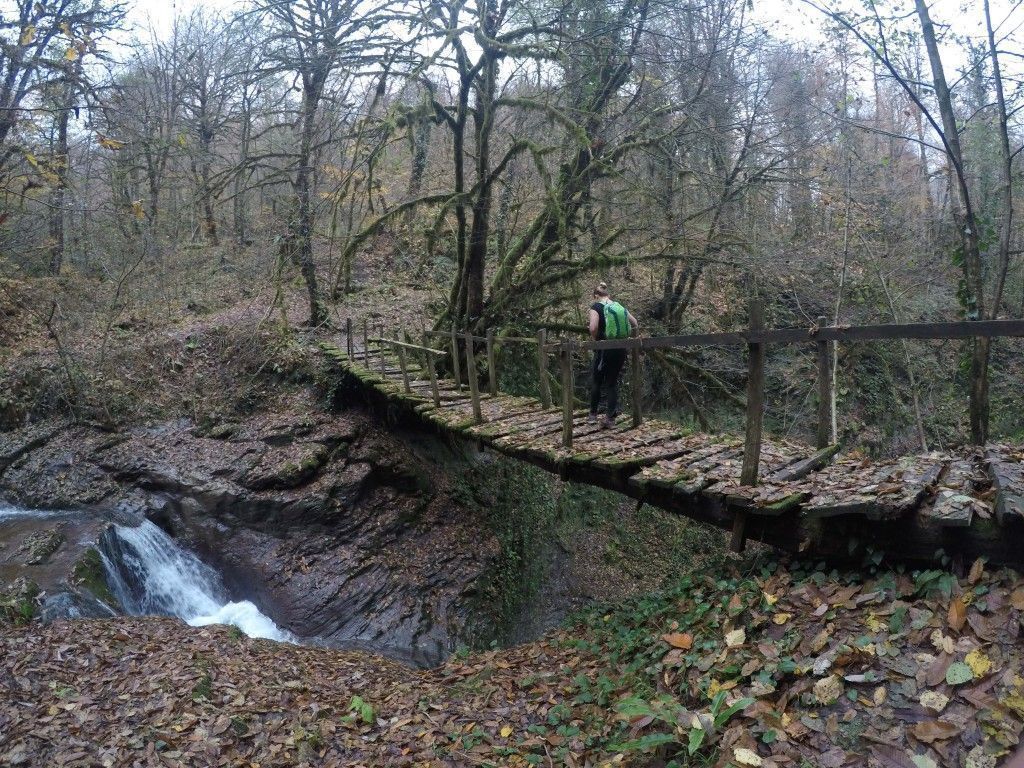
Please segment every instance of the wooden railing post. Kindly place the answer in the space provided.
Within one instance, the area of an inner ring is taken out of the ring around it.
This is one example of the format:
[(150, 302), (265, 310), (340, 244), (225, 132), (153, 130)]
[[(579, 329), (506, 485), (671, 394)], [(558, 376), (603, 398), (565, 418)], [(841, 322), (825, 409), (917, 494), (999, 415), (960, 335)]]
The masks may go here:
[(458, 340), (455, 325), (453, 324), (451, 330), (452, 361), (453, 367), (453, 373), (455, 385), (458, 391), (462, 390), (461, 372), (460, 369), (461, 367)]
[(640, 355), (640, 350), (637, 348), (630, 349), (631, 369), (632, 419), (634, 428), (640, 427), (642, 421), (642, 400), (643, 392), (642, 371)]
[(571, 359), (572, 342), (564, 339), (560, 344), (559, 356), (561, 371), (563, 420), (563, 446), (569, 448), (573, 443), (573, 379)]
[(466, 347), (466, 360), (467, 368), (466, 372), (471, 398), (473, 415), (476, 422), (480, 423), (484, 420), (481, 409), (473, 340), (472, 334), (468, 332), (464, 334), (464, 340)]
[(380, 372), (382, 377), (386, 377), (385, 340), (385, 330), (383, 322), (380, 327), (379, 339), (380, 363)]
[(537, 343), (538, 351), (537, 355), (539, 378), (539, 389), (541, 405), (544, 410), (549, 410), (552, 406), (550, 387), (548, 380), (547, 351), (546, 348), (546, 329), (540, 329), (537, 333)]
[[(425, 357), (426, 369), (429, 377), (432, 395), (435, 408), (440, 408), (440, 397), (434, 356), (429, 353), (425, 353)], [(425, 330), (422, 333), (422, 345), (426, 348), (430, 347), (428, 335)]]
[(369, 345), (368, 320), (364, 318), (362, 325), (363, 345), (363, 365), (368, 371), (371, 364), (369, 360), (369, 352), (370, 354)]
[[(833, 395), (832, 356), (832, 346), (836, 342), (822, 341), (817, 341), (817, 366), (819, 381), (819, 399), (817, 413), (817, 447), (821, 449), (829, 446), (832, 442), (831, 423), (831, 407)], [(826, 327), (827, 319), (821, 315), (817, 320), (819, 329)]]
[(489, 328), (487, 332), (486, 341), (486, 348), (488, 371), (489, 387), (489, 391), (492, 397), (496, 397), (498, 392), (498, 381), (494, 343), (494, 330)]
[(400, 342), (396, 347), (403, 379), (404, 391), (408, 394), (412, 392), (408, 372), (406, 352), (405, 348), (401, 345), (402, 339), (400, 331), (395, 330), (396, 341)]
[(354, 353), (353, 330), (353, 325), (352, 318), (348, 317), (346, 320), (346, 351), (349, 362), (352, 362)]
[[(748, 342), (748, 369), (746, 415), (746, 432), (740, 481), (741, 485), (752, 486), (757, 484), (762, 436), (764, 393), (764, 374), (765, 344), (757, 342)], [(730, 548), (736, 552), (742, 551), (745, 545), (745, 530), (747, 515), (746, 511), (739, 510), (734, 519)], [(762, 300), (754, 299), (750, 302), (749, 317), (749, 331), (761, 331), (764, 327), (764, 305)]]

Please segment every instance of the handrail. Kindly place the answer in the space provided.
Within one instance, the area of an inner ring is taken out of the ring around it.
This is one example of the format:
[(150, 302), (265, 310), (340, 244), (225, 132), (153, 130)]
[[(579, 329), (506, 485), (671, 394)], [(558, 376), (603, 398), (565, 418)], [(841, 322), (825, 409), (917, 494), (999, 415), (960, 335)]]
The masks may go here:
[(413, 344), (395, 339), (391, 339), (383, 337), (372, 337), (367, 340), (379, 344), (383, 343), (401, 347), (406, 349), (433, 354), (439, 356), (444, 356), (448, 354), (448, 350), (440, 350), (432, 348)]

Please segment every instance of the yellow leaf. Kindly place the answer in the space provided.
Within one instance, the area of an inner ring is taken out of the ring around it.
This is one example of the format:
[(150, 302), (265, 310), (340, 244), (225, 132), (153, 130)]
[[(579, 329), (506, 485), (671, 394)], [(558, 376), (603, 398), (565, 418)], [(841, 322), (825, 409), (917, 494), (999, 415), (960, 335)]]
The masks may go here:
[(65, 55), (65, 59), (68, 61), (73, 61), (77, 59), (79, 55), (79, 53), (76, 47), (72, 46), (66, 50)]
[(736, 647), (744, 644), (746, 640), (745, 629), (740, 628), (726, 633), (725, 638), (727, 647)]
[(875, 706), (881, 706), (886, 701), (887, 695), (887, 689), (883, 686), (878, 686), (873, 693), (873, 702)]
[(871, 632), (879, 632), (888, 627), (887, 624), (882, 621), (872, 613), (870, 613), (865, 621)]
[(513, 728), (507, 725), (501, 728), (500, 733), (501, 737), (506, 738), (510, 736), (513, 732)]
[(145, 218), (145, 210), (144, 212), (143, 204), (141, 200), (137, 200), (132, 203), (132, 210), (134, 215), (136, 219), (141, 220)]
[(778, 596), (764, 592), (763, 595), (765, 601), (770, 607), (776, 604), (779, 598)]
[(922, 693), (919, 699), (921, 705), (926, 708), (938, 713), (942, 712), (948, 703), (949, 697), (935, 691), (927, 691)]
[(835, 702), (843, 693), (843, 685), (840, 679), (833, 674), (818, 681), (813, 687), (813, 692), (819, 703), (825, 705), (829, 705)]
[(761, 757), (755, 752), (746, 748), (736, 748), (734, 751), (734, 759), (737, 764), (744, 766), (748, 766), (755, 768), (762, 766), (763, 762)]
[(982, 677), (992, 670), (993, 663), (980, 648), (973, 651), (966, 656), (965, 661), (974, 674), (975, 679)]
[(968, 582), (972, 585), (976, 584), (982, 577), (984, 570), (984, 560), (981, 558), (977, 558), (974, 562), (971, 568), (968, 578)]
[(20, 46), (26, 46), (31, 44), (36, 38), (36, 29), (35, 25), (28, 25), (23, 29), (19, 39)]
[(116, 150), (120, 150), (126, 146), (125, 142), (113, 139), (100, 135), (98, 137), (98, 141), (101, 146), (107, 149)]
[(788, 622), (792, 615), (791, 613), (778, 613), (773, 616), (773, 623), (777, 625), (782, 625)]

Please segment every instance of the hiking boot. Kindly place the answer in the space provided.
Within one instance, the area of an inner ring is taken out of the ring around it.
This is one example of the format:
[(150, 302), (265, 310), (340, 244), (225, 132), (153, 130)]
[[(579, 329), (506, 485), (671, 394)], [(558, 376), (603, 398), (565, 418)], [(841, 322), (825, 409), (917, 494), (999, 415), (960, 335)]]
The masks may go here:
[(615, 420), (612, 418), (607, 416), (601, 419), (600, 426), (601, 429), (609, 429), (614, 428), (615, 424)]
[(587, 419), (588, 424), (594, 425), (598, 425), (598, 415), (595, 413), (590, 413)]

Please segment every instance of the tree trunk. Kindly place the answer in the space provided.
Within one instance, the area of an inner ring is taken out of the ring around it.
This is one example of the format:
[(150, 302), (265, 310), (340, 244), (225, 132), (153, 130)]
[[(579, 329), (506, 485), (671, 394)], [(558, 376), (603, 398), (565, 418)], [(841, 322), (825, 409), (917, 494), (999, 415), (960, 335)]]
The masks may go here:
[[(950, 198), (951, 210), (961, 238), (962, 256), (964, 278), (962, 299), (967, 319), (976, 320), (985, 317), (979, 230), (968, 187), (956, 119), (932, 20), (925, 0), (914, 0), (921, 24), (922, 32), (931, 67), (936, 98), (942, 121), (942, 140), (954, 175)], [(970, 367), (970, 401), (969, 408), (971, 439), (977, 445), (985, 444), (988, 434), (988, 368), (990, 344), (987, 339), (975, 338), (973, 345)]]
[(65, 256), (66, 215), (65, 206), (66, 191), (68, 186), (69, 166), (70, 162), (68, 140), (68, 128), (70, 112), (72, 107), (71, 102), (74, 91), (71, 83), (65, 81), (62, 85), (60, 102), (57, 106), (58, 111), (53, 161), (56, 178), (51, 194), (51, 207), (49, 224), (50, 246), (50, 257), (49, 270), (51, 275), (58, 275), (62, 268)]

